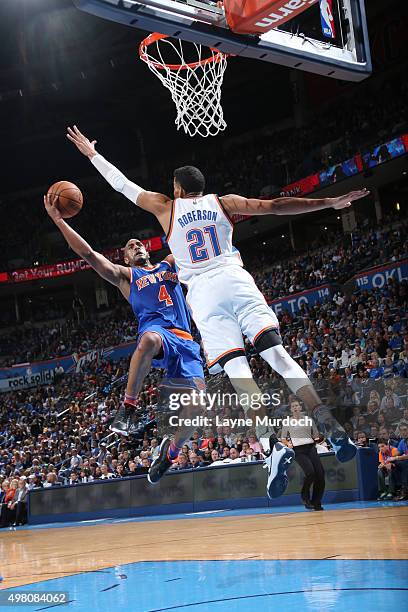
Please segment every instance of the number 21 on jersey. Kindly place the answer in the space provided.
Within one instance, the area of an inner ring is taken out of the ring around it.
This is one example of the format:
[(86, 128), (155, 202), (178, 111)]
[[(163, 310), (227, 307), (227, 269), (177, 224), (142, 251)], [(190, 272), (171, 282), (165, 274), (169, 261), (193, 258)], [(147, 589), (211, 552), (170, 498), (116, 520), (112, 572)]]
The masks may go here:
[[(186, 237), (187, 242), (190, 243), (189, 250), (192, 263), (197, 263), (205, 261), (212, 257), (220, 256), (221, 251), (218, 239), (216, 227), (215, 225), (210, 225), (200, 229), (192, 229), (187, 232)], [(209, 253), (208, 241), (210, 243), (211, 255)]]

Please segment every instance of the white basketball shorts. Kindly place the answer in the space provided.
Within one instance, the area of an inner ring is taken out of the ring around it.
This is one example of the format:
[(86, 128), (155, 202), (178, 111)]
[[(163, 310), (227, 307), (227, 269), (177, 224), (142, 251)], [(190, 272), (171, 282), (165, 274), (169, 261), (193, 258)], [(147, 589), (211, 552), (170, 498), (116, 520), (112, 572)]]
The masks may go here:
[(279, 325), (276, 315), (268, 305), (264, 297), (257, 287), (251, 275), (239, 265), (231, 265), (218, 268), (198, 275), (190, 281), (187, 296), (187, 302), (190, 308), (192, 316), (200, 332), (206, 355), (208, 367), (212, 368), (212, 372), (219, 371), (218, 362), (227, 356), (237, 356), (245, 354), (243, 334), (253, 343), (266, 329), (274, 329), (278, 331)]

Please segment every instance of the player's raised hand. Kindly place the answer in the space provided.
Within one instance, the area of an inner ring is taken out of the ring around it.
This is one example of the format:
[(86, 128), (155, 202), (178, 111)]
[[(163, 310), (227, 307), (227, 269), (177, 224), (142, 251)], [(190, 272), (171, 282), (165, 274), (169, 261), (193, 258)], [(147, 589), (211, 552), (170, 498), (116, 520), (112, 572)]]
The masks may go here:
[(62, 219), (61, 214), (56, 204), (58, 199), (58, 194), (48, 194), (44, 196), (44, 205), (47, 212), (50, 217), (56, 222)]
[(364, 189), (350, 192), (342, 196), (329, 199), (332, 201), (332, 207), (335, 209), (342, 209), (347, 208), (351, 206), (352, 202), (363, 198), (369, 195), (371, 193), (365, 187)]
[(96, 140), (91, 141), (83, 134), (79, 130), (75, 124), (73, 128), (69, 127), (67, 129), (67, 138), (72, 142), (73, 142), (80, 152), (89, 158), (94, 157), (97, 153), (95, 149)]

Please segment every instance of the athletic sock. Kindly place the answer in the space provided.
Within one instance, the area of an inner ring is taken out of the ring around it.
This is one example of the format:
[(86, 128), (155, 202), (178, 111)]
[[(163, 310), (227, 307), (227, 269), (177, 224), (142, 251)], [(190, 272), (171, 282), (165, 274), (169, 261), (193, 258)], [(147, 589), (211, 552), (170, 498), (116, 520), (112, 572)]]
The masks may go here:
[(337, 420), (332, 414), (330, 410), (323, 404), (319, 404), (312, 409), (312, 416), (316, 421), (318, 425), (325, 437), (343, 437), (346, 435), (343, 427), (339, 424)]
[(176, 446), (173, 442), (171, 442), (168, 449), (167, 454), (168, 459), (173, 460), (177, 459), (178, 456), (181, 450), (181, 449)]
[(124, 404), (127, 407), (137, 408), (137, 398), (126, 394), (125, 393)]

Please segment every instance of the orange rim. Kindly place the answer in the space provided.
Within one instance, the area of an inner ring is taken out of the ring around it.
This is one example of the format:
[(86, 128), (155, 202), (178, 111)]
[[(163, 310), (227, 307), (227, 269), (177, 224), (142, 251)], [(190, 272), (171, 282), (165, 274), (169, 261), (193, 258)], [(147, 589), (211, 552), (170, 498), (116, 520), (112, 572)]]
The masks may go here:
[(155, 32), (151, 34), (142, 41), (139, 46), (139, 51), (140, 59), (145, 62), (157, 68), (162, 70), (166, 68), (174, 71), (183, 70), (188, 67), (194, 69), (200, 66), (203, 66), (212, 62), (219, 62), (224, 57), (229, 56), (215, 48), (210, 47), (209, 49), (214, 53), (214, 55), (202, 60), (195, 62), (183, 64), (169, 64), (152, 61), (148, 57), (146, 53), (147, 47), (160, 40), (169, 38), (169, 36)]

